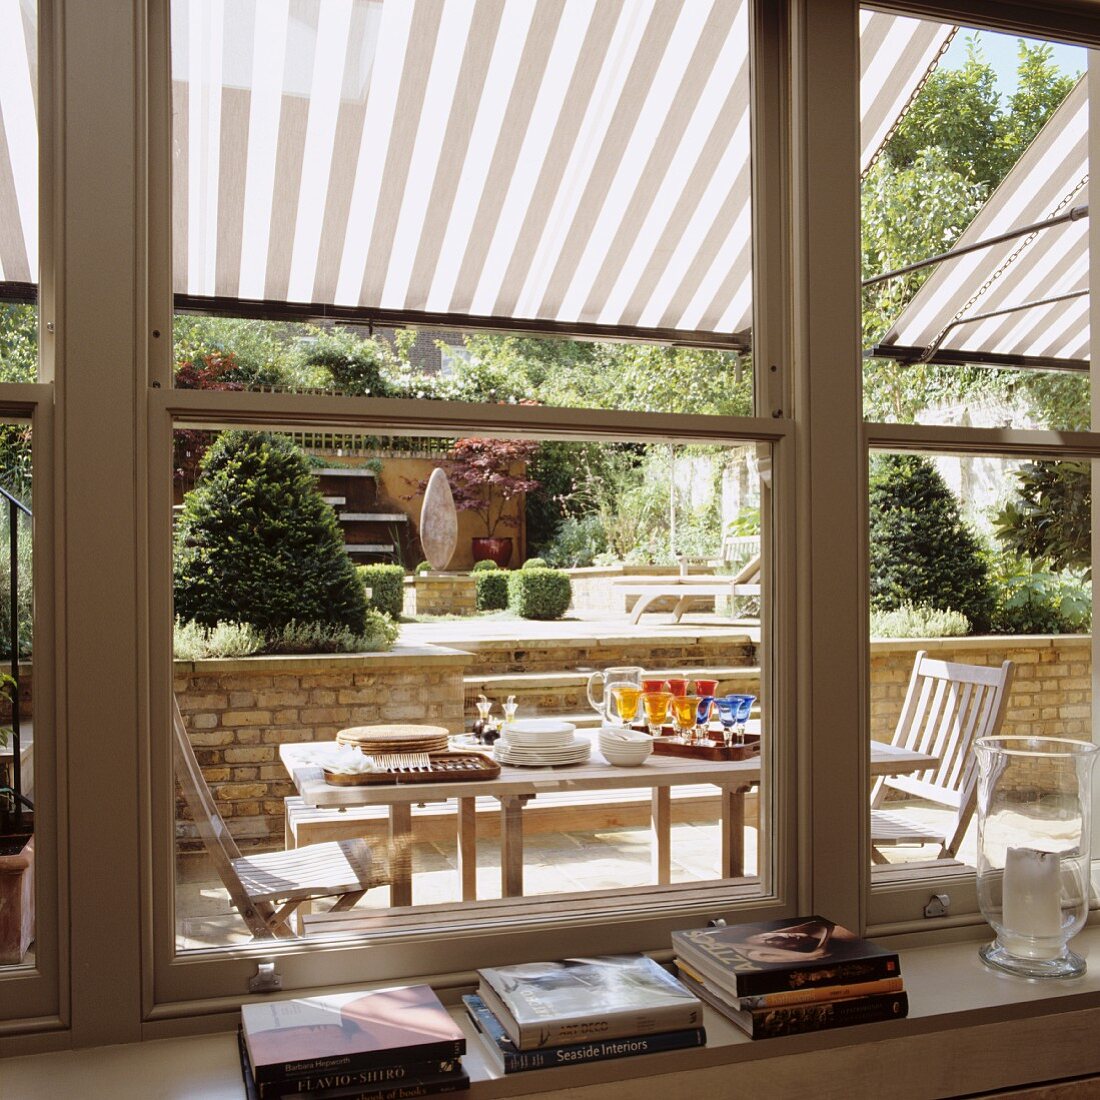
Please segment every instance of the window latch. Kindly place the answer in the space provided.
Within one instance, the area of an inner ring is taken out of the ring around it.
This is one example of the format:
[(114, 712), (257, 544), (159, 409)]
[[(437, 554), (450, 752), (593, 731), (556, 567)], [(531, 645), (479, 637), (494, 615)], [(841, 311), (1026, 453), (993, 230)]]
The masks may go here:
[(263, 961), (258, 964), (257, 973), (248, 981), (248, 989), (250, 993), (266, 993), (281, 990), (282, 986), (281, 975), (277, 972), (273, 961)]
[(931, 896), (929, 901), (924, 908), (923, 913), (926, 918), (932, 918), (943, 917), (949, 915), (950, 898), (948, 894), (936, 894)]

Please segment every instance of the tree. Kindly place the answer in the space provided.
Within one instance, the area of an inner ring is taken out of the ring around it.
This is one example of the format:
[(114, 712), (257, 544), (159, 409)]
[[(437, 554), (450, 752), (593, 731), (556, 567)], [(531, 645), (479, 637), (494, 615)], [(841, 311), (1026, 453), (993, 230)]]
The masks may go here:
[(271, 635), (293, 622), (333, 624), (361, 633), (366, 626), (367, 604), (364, 589), (347, 554), (333, 510), (325, 503), (302, 452), (284, 437), (268, 433), (233, 430), (222, 433), (203, 459), (200, 482), (186, 497), (176, 533), (174, 584), (176, 615), (212, 627), (222, 620), (248, 623)]
[(978, 632), (988, 630), (996, 601), (979, 540), (963, 522), (957, 501), (931, 461), (909, 453), (878, 456), (872, 466), (870, 485), (870, 572), (872, 609), (888, 611), (908, 603), (961, 612)]
[(1092, 549), (1091, 536), (1091, 488), (1090, 465), (1087, 461), (1026, 463), (1017, 474), (1015, 496), (1001, 510), (995, 518), (996, 533), (1006, 549), (1034, 563), (1049, 564), (1052, 570), (1086, 570), (1086, 576), (1091, 576)]
[[(505, 513), (505, 505), (514, 498), (540, 488), (540, 482), (515, 472), (515, 468), (530, 461), (538, 446), (535, 442), (484, 438), (468, 438), (456, 440), (444, 465), (448, 476), (456, 510), (474, 512), (483, 522), (486, 537), (495, 537), (499, 528), (516, 528), (518, 519)], [(426, 487), (426, 482), (421, 487), (422, 492)]]

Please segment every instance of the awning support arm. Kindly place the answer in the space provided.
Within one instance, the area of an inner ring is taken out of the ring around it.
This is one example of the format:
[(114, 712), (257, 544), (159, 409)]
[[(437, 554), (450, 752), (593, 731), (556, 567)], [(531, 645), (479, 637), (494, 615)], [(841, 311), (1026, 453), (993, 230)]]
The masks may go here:
[(1086, 203), (1072, 208), (1065, 213), (1028, 225), (1014, 229), (1002, 234), (953, 249), (912, 263), (895, 270), (871, 277), (863, 280), (862, 285), (867, 287), (952, 259), (1001, 243), (1067, 222), (1079, 220), (1088, 216), (1089, 208)]

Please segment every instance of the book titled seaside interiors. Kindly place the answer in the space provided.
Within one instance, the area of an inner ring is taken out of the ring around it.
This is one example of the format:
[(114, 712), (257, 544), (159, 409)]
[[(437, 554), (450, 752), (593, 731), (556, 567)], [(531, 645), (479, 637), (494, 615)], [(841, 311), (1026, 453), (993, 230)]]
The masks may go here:
[(705, 1031), (700, 1027), (640, 1036), (611, 1039), (600, 1038), (585, 1042), (530, 1050), (521, 1050), (512, 1041), (499, 1021), (477, 995), (463, 996), (468, 1013), (484, 1040), (487, 1052), (499, 1072), (507, 1074), (556, 1066), (576, 1064), (706, 1045)]
[(702, 1007), (698, 999), (657, 963), (641, 954), (580, 958), (479, 970), (480, 981), (478, 993), (519, 1049), (526, 1050), (576, 1043), (586, 1040), (633, 1037), (702, 1026)]
[(429, 986), (420, 985), (251, 1004), (242, 1007), (242, 1028), (250, 1065), (257, 1085), (285, 1081), (294, 1088), (301, 1078), (325, 1076), (334, 1071), (347, 1073), (407, 1063), (457, 1060), (465, 1051), (464, 1035)]
[(907, 993), (901, 992), (751, 1010), (739, 1010), (684, 975), (683, 982), (705, 1001), (732, 1021), (754, 1039), (783, 1036), (903, 1018), (908, 1014)]
[(901, 971), (898, 955), (859, 937), (848, 930), (818, 915), (760, 923), (672, 932), (672, 942), (680, 959), (735, 999), (769, 993), (898, 977)]

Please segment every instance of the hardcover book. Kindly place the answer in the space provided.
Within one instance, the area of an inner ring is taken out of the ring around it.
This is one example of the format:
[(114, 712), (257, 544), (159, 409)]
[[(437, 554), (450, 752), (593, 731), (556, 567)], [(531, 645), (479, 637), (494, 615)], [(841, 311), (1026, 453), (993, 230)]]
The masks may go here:
[(708, 979), (682, 960), (676, 959), (676, 965), (681, 978), (689, 978), (729, 1003), (735, 1009), (748, 1010), (853, 998), (877, 994), (902, 992), (904, 982), (900, 977), (882, 979), (859, 983), (812, 987), (739, 998), (731, 997), (727, 991)]
[(860, 983), (901, 976), (899, 956), (859, 937), (843, 927), (818, 915), (759, 923), (672, 932), (672, 941), (678, 955), (687, 965), (734, 998), (835, 985)]
[(522, 1051), (591, 1040), (639, 1036), (702, 1026), (701, 1003), (656, 962), (641, 954), (571, 959), (480, 970), (479, 994), (513, 1041)]
[(908, 1012), (907, 994), (903, 992), (753, 1010), (739, 1010), (685, 976), (684, 981), (701, 998), (732, 1021), (754, 1039), (791, 1035), (855, 1025), (904, 1018)]
[(479, 996), (469, 995), (462, 997), (468, 1013), (483, 1039), (487, 1054), (498, 1071), (507, 1074), (564, 1065), (569, 1065), (706, 1045), (706, 1035), (702, 1027), (617, 1039), (596, 1039), (586, 1042), (523, 1051), (513, 1043), (504, 1028)]
[(390, 1067), (404, 1063), (457, 1060), (465, 1050), (465, 1037), (429, 986), (420, 985), (251, 1004), (242, 1007), (242, 1027), (249, 1060), (257, 1085), (275, 1082)]

